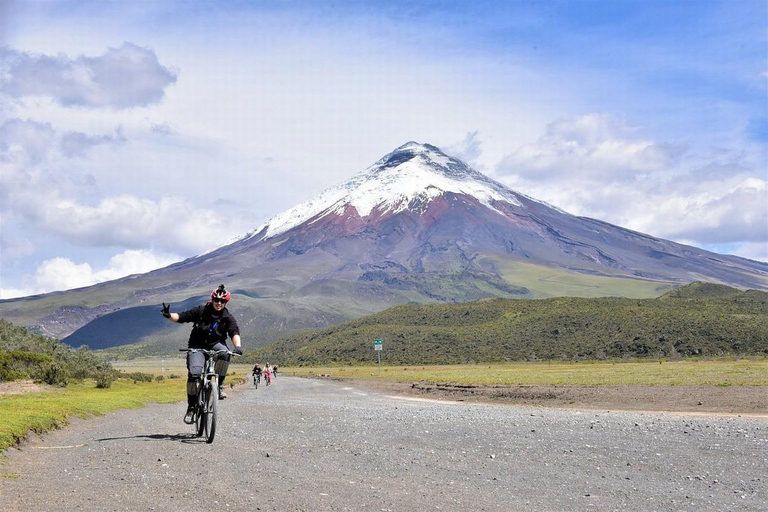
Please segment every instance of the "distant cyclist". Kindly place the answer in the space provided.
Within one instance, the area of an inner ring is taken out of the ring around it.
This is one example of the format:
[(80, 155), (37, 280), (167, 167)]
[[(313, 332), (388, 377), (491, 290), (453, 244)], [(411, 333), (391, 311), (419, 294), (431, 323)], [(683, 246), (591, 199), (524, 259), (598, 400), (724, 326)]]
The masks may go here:
[(260, 382), (262, 374), (262, 370), (261, 366), (257, 363), (256, 363), (252, 370), (252, 374), (254, 378), (255, 383), (256, 383)]
[(272, 380), (272, 369), (269, 362), (267, 362), (264, 368), (263, 373), (265, 380), (266, 385), (268, 386), (271, 384)]
[[(211, 300), (204, 304), (179, 313), (170, 313), (170, 305), (163, 304), (161, 314), (173, 322), (183, 323), (194, 322), (187, 347), (220, 351), (227, 351), (226, 339), (229, 334), (234, 346), (233, 353), (242, 354), (240, 332), (236, 320), (226, 307), (232, 296), (223, 284), (211, 292)], [(200, 376), (203, 370), (205, 358), (204, 354), (197, 352), (187, 354), (187, 367), (188, 371), (187, 390), (188, 406), (185, 419), (191, 419), (194, 408)], [(220, 399), (226, 398), (223, 385), (229, 366), (230, 354), (225, 354), (216, 358), (215, 368), (218, 378)]]

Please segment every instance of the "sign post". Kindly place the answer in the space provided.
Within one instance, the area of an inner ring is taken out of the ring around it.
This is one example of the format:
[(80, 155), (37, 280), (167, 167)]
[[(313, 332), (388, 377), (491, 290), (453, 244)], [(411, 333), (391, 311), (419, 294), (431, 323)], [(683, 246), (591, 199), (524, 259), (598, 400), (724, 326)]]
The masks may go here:
[(374, 340), (374, 346), (376, 353), (377, 351), (378, 359), (379, 371), (379, 375), (381, 375), (381, 356), (382, 346), (383, 342), (382, 339), (377, 338), (375, 339)]

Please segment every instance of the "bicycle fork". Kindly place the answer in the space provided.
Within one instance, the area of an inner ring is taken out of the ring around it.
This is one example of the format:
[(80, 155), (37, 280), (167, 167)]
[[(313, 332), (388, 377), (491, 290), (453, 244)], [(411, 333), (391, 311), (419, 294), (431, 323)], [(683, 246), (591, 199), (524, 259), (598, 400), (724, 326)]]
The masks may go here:
[[(214, 372), (213, 374), (207, 374), (202, 380), (199, 396), (199, 405), (202, 412), (206, 413), (210, 412), (209, 409), (210, 402), (208, 399), (209, 395), (213, 392), (213, 387), (217, 385), (217, 376)], [(210, 389), (206, 387), (210, 382)]]

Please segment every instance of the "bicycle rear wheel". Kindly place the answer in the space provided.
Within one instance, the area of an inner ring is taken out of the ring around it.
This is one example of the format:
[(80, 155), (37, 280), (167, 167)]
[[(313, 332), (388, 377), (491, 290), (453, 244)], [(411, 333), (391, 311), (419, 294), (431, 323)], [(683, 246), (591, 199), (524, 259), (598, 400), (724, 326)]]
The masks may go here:
[(214, 383), (209, 381), (207, 384), (208, 391), (207, 396), (205, 424), (205, 429), (206, 443), (211, 444), (214, 439), (216, 429), (217, 417), (218, 395), (218, 386)]

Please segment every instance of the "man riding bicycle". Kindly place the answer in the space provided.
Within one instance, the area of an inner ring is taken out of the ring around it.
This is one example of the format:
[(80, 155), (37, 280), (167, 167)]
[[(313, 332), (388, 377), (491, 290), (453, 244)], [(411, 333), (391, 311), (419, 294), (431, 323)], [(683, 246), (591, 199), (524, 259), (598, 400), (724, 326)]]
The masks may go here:
[[(187, 347), (220, 351), (229, 351), (226, 344), (227, 334), (231, 338), (234, 346), (233, 352), (242, 355), (242, 349), (239, 328), (235, 318), (225, 306), (232, 297), (223, 284), (211, 292), (211, 300), (204, 304), (179, 313), (170, 313), (170, 305), (163, 304), (161, 314), (173, 322), (182, 323), (194, 322)], [(187, 362), (188, 376), (187, 385), (188, 405), (185, 420), (191, 419), (193, 414), (201, 376), (205, 361), (205, 355), (199, 352), (187, 353)], [(215, 370), (218, 376), (219, 390), (219, 398), (223, 400), (227, 396), (224, 391), (223, 385), (229, 366), (230, 354), (225, 354), (216, 357)]]

